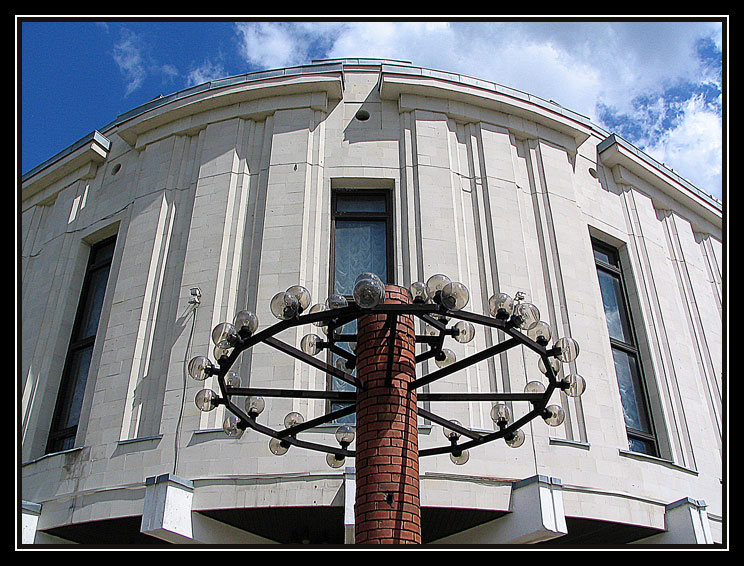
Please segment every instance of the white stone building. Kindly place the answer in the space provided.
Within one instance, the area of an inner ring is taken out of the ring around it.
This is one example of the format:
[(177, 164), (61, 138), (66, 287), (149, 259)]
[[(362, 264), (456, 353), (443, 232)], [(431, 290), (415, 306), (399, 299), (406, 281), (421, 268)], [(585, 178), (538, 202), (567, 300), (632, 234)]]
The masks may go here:
[[(474, 544), (541, 542), (578, 545), (640, 543), (705, 544), (725, 542), (725, 414), (722, 204), (617, 136), (557, 104), (491, 82), (394, 61), (344, 59), (222, 79), (159, 98), (122, 115), (23, 176), (20, 201), (19, 404), (19, 542), (136, 545), (167, 542), (341, 544), (352, 542), (354, 462), (331, 470), (321, 453), (294, 448), (279, 458), (268, 450), (268, 438), (250, 430), (237, 440), (223, 433), (224, 406), (205, 414), (196, 408), (193, 397), (204, 386), (187, 377), (185, 363), (198, 353), (212, 357), (211, 329), (244, 308), (256, 311), (263, 328), (277, 321), (268, 310), (273, 294), (299, 282), (321, 303), (342, 277), (340, 262), (349, 240), (341, 233), (340, 202), (380, 204), (376, 244), (388, 282), (405, 286), (443, 272), (470, 288), (469, 311), (487, 314), (490, 294), (524, 292), (557, 336), (571, 336), (581, 344), (580, 357), (562, 369), (585, 376), (587, 391), (577, 399), (554, 393), (567, 418), (559, 428), (532, 420), (518, 449), (497, 441), (472, 450), (467, 464), (458, 467), (445, 455), (420, 459), (423, 541), (427, 543)], [(542, 379), (534, 354), (516, 349), (430, 385), (432, 391), (522, 391), (528, 381)], [(327, 376), (261, 344), (242, 357), (236, 369), (251, 387), (328, 388)], [(493, 430), (489, 403), (432, 404), (432, 410), (476, 430)], [(325, 401), (270, 399), (261, 420), (276, 427), (291, 409), (311, 419), (328, 411)], [(474, 342), (449, 346), (461, 357), (500, 339), (479, 328)], [(420, 447), (442, 444), (442, 427), (420, 419)], [(281, 338), (297, 347), (308, 328), (286, 331)], [(310, 439), (332, 438), (334, 426), (304, 432)], [(200, 305), (192, 301), (192, 288), (200, 289)], [(528, 409), (514, 402), (515, 416)]]

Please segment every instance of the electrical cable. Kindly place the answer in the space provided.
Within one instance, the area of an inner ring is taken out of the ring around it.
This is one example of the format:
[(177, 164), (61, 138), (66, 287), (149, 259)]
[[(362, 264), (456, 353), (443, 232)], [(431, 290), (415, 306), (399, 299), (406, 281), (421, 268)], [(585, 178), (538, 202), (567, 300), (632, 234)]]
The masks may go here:
[(183, 377), (183, 381), (180, 408), (174, 436), (174, 458), (173, 475), (176, 475), (176, 470), (178, 458), (180, 435), (180, 431), (185, 401), (185, 397), (187, 385), (187, 368), (195, 327), (197, 311), (197, 305), (194, 305), (193, 312), (192, 324), (186, 346), (182, 373)]

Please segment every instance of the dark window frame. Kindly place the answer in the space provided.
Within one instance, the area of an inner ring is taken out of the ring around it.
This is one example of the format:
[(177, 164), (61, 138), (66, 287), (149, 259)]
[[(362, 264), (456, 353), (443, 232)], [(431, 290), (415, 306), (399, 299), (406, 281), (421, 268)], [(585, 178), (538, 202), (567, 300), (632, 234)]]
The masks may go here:
[[(335, 293), (336, 225), (338, 221), (351, 220), (368, 220), (385, 221), (386, 283), (394, 283), (395, 262), (394, 249), (394, 218), (392, 190), (388, 189), (344, 188), (334, 188), (331, 192), (331, 224), (329, 266), (329, 295)], [(385, 212), (346, 212), (337, 210), (339, 197), (352, 197), (359, 200), (378, 200), (382, 197), (385, 204)], [(330, 374), (326, 374), (326, 389), (333, 390), (333, 378)], [(337, 407), (335, 403), (327, 401), (326, 410), (330, 411)], [(333, 364), (333, 355), (329, 350), (326, 360), (328, 364)], [(337, 424), (355, 424), (348, 417)], [(349, 302), (354, 302), (353, 295), (344, 295)]]
[[(75, 377), (72, 372), (76, 356), (88, 348), (93, 348), (97, 333), (98, 320), (96, 324), (96, 332), (90, 335), (83, 335), (83, 323), (89, 307), (89, 296), (92, 290), (91, 282), (96, 273), (104, 269), (108, 270), (101, 302), (103, 302), (113, 259), (115, 248), (116, 236), (112, 236), (90, 246), (89, 255), (75, 318), (63, 368), (46, 446), (45, 453), (52, 453), (71, 448), (68, 442), (74, 443), (79, 421), (73, 425), (62, 428), (60, 421), (65, 415), (65, 411), (70, 407), (74, 393)], [(100, 251), (112, 245), (111, 253), (101, 258)]]
[[(329, 270), (329, 294), (335, 293), (335, 261), (336, 239), (336, 223), (340, 220), (369, 220), (386, 221), (386, 257), (387, 269), (385, 275), (388, 284), (394, 281), (394, 250), (393, 239), (394, 235), (393, 222), (392, 197), (391, 191), (387, 189), (345, 189), (333, 189), (331, 195), (331, 239)], [(360, 200), (368, 200), (384, 198), (386, 212), (338, 212), (338, 196), (352, 196)], [(350, 295), (346, 295), (347, 299), (354, 300)]]
[(609, 337), (610, 345), (613, 355), (613, 366), (614, 364), (614, 350), (619, 351), (634, 359), (639, 376), (641, 390), (636, 392), (636, 402), (648, 422), (651, 433), (631, 428), (626, 424), (626, 431), (631, 451), (636, 451), (632, 449), (632, 441), (636, 440), (650, 447), (650, 456), (660, 457), (660, 449), (653, 411), (651, 405), (647, 378), (642, 364), (638, 338), (635, 326), (622, 264), (618, 249), (592, 237), (591, 241), (593, 252), (598, 251), (607, 256), (610, 262), (605, 261), (594, 256), (598, 277), (600, 270), (618, 279), (623, 310), (627, 318), (625, 325), (628, 329), (630, 342), (623, 341), (613, 337)]

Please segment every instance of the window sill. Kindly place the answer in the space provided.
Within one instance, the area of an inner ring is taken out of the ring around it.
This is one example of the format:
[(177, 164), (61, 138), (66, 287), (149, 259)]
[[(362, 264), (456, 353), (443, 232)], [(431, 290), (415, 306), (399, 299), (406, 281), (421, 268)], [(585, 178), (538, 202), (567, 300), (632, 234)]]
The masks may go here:
[(591, 445), (586, 442), (572, 440), (555, 437), (549, 437), (549, 444), (554, 445), (564, 446), (568, 446), (582, 449), (586, 450), (590, 450)]
[(665, 459), (636, 452), (632, 452), (627, 450), (619, 449), (619, 456), (641, 461), (658, 464), (668, 468), (673, 469), (698, 476), (698, 471), (690, 468), (685, 467)]
[(20, 465), (25, 466), (30, 465), (51, 457), (67, 454), (80, 451), (84, 448), (83, 446), (45, 454), (39, 457), (23, 463)]

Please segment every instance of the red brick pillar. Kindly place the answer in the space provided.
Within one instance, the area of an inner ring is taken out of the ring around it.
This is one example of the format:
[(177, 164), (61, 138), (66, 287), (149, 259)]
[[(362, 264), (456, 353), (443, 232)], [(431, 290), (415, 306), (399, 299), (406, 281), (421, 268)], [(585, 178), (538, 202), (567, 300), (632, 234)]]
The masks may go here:
[[(413, 315), (370, 314), (359, 318), (357, 324), (357, 376), (366, 386), (366, 390), (358, 392), (357, 406), (355, 536), (355, 544), (421, 544), (416, 391), (408, 391), (407, 385), (415, 378), (415, 336)], [(385, 304), (407, 304), (411, 302), (410, 292), (402, 287), (387, 285)]]

